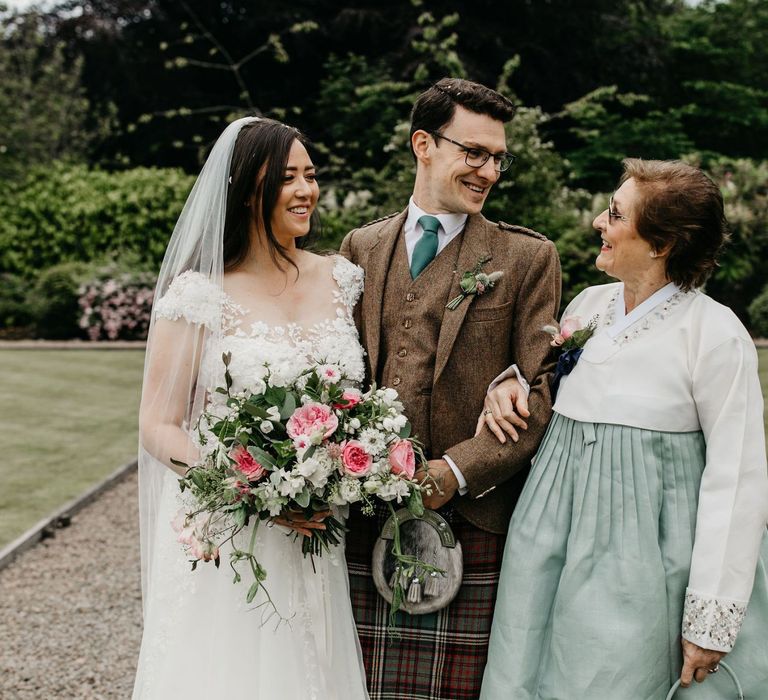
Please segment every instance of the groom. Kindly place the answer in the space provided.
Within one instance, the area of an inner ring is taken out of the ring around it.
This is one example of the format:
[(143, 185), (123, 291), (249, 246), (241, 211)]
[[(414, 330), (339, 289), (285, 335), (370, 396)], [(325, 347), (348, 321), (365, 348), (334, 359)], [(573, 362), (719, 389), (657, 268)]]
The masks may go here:
[[(458, 595), (447, 608), (428, 615), (397, 614), (400, 637), (392, 643), (387, 636), (388, 605), (375, 590), (371, 572), (371, 553), (387, 512), (370, 519), (356, 512), (348, 523), (347, 553), (353, 606), (372, 700), (475, 700), (479, 695), (504, 544), (509, 519), (532, 456), (549, 421), (551, 405), (548, 372), (551, 368), (549, 339), (542, 326), (553, 323), (560, 297), (560, 268), (555, 246), (542, 235), (525, 228), (486, 220), (480, 213), (489, 191), (510, 163), (503, 125), (514, 117), (515, 105), (488, 87), (460, 79), (442, 79), (418, 97), (412, 112), (411, 147), (417, 165), (413, 193), (406, 210), (349, 232), (340, 251), (366, 271), (365, 287), (360, 307), (360, 331), (368, 355), (370, 379), (398, 390), (416, 435), (424, 445), (430, 472), (441, 488), (424, 503), (446, 516), (464, 551), (464, 575)], [(474, 438), (475, 427), (489, 383), (504, 371), (517, 371), (530, 383), (528, 430), (520, 432), (519, 441), (502, 443), (486, 428)], [(481, 294), (466, 296), (453, 311), (445, 305), (461, 293), (460, 278), (477, 267), (484, 273), (503, 272), (503, 276)]]

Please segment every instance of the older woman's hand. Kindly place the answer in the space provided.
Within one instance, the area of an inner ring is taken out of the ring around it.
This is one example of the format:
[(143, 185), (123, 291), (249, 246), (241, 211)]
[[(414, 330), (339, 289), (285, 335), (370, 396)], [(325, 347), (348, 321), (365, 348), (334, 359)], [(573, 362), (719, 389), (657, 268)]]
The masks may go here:
[(506, 435), (510, 436), (515, 443), (519, 440), (518, 429), (526, 430), (528, 426), (524, 419), (530, 415), (527, 400), (527, 393), (521, 384), (514, 378), (504, 380), (500, 383), (486, 395), (483, 411), (478, 419), (475, 436), (480, 433), (485, 424), (489, 428), (501, 443), (506, 443)]
[(680, 678), (682, 687), (688, 687), (694, 678), (698, 683), (703, 682), (712, 671), (717, 669), (718, 662), (727, 654), (723, 652), (705, 649), (687, 640), (682, 639), (683, 661), (683, 665)]

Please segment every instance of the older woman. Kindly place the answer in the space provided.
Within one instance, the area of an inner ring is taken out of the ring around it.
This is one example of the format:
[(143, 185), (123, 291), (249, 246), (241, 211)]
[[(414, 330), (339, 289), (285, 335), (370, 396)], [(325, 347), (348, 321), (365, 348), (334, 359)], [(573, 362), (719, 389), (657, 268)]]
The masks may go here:
[[(662, 700), (679, 674), (684, 686), (706, 679), (724, 655), (743, 683), (746, 698), (768, 699), (768, 544), (765, 525), (768, 518), (768, 479), (756, 350), (751, 338), (733, 313), (698, 290), (714, 267), (727, 232), (722, 199), (718, 188), (702, 172), (681, 162), (629, 160), (608, 209), (593, 221), (603, 240), (596, 266), (619, 282), (586, 289), (574, 299), (564, 314), (596, 326), (572, 372), (561, 379), (551, 421), (510, 524), (481, 700)], [(514, 421), (509, 396), (518, 394), (514, 383), (504, 383), (487, 397), (485, 422), (496, 431)], [(690, 699), (736, 697), (722, 675), (682, 694)]]

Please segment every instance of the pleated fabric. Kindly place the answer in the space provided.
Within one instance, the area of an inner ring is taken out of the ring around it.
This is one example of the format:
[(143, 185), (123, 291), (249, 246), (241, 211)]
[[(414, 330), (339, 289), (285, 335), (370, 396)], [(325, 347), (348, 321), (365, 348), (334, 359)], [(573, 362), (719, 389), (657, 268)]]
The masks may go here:
[[(663, 700), (681, 670), (680, 630), (695, 530), (699, 485), (705, 462), (705, 443), (701, 432), (669, 433), (615, 425), (578, 422), (555, 413), (514, 513), (505, 550), (481, 700)], [(742, 681), (747, 699), (768, 700), (768, 538), (764, 538), (755, 584), (742, 631), (727, 661)], [(737, 696), (725, 674), (718, 674), (680, 694), (690, 700), (721, 700)]]

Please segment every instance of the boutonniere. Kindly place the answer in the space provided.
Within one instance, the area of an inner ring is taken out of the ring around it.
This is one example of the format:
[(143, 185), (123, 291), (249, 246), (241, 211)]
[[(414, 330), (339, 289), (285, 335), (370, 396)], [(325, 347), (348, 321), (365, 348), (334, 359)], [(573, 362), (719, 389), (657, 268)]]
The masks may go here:
[(445, 308), (455, 311), (465, 298), (475, 295), (481, 295), (492, 289), (503, 276), (503, 271), (495, 271), (487, 274), (482, 271), (482, 267), (493, 258), (489, 257), (480, 258), (472, 271), (468, 271), (463, 273), (460, 284), (461, 289), (461, 293), (449, 301)]
[(576, 316), (564, 318), (560, 326), (547, 325), (541, 329), (552, 336), (551, 345), (560, 349), (560, 353), (555, 371), (552, 388), (553, 397), (555, 396), (562, 377), (571, 373), (579, 359), (587, 342), (594, 334), (599, 316), (595, 314), (587, 324), (583, 325), (580, 318)]

